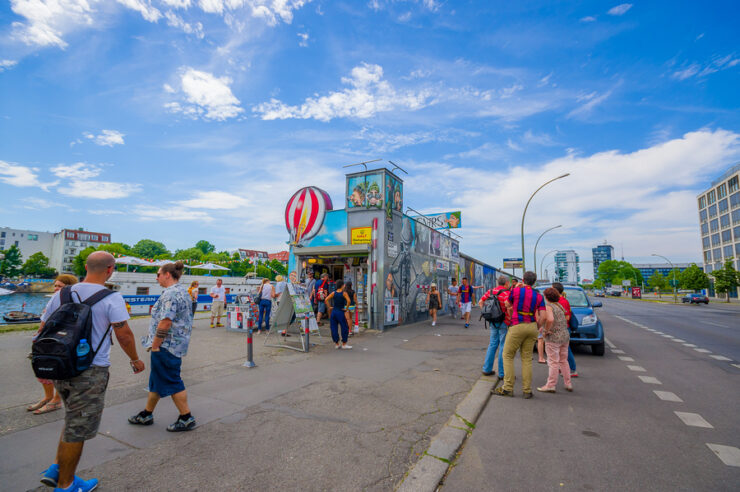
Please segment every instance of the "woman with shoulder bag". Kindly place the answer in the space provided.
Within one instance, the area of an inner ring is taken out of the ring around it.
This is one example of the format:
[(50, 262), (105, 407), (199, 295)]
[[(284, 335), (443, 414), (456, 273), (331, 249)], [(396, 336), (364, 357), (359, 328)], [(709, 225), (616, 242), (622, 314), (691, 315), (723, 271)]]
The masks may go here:
[(547, 361), (549, 368), (547, 381), (545, 385), (537, 388), (538, 391), (552, 393), (556, 392), (559, 371), (562, 374), (566, 390), (572, 392), (573, 390), (567, 356), (570, 338), (565, 309), (558, 301), (560, 296), (555, 288), (550, 287), (544, 291), (544, 296), (547, 301), (545, 326), (542, 332), (548, 357)]
[(265, 332), (269, 332), (270, 328), (270, 319), (272, 304), (272, 300), (275, 296), (274, 289), (268, 278), (264, 278), (262, 282), (256, 298), (259, 303), (259, 313), (257, 333), (262, 333), (262, 325), (264, 320), (266, 324)]

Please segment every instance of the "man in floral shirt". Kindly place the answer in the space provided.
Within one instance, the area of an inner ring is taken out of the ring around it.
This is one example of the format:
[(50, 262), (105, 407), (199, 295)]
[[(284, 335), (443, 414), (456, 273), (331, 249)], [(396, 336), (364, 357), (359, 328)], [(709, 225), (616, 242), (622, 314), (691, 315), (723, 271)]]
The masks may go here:
[(186, 390), (180, 374), (181, 370), (181, 359), (186, 355), (190, 339), (193, 319), (191, 308), (191, 300), (186, 289), (178, 282), (183, 270), (183, 263), (179, 261), (161, 266), (157, 275), (158, 282), (165, 289), (153, 307), (149, 334), (142, 339), (143, 346), (151, 350), (151, 370), (149, 382), (149, 394), (144, 410), (128, 419), (129, 423), (139, 425), (151, 425), (153, 421), (153, 410), (162, 397), (171, 396), (180, 414), (177, 420), (166, 428), (169, 432), (188, 431), (196, 427), (196, 422), (189, 409)]

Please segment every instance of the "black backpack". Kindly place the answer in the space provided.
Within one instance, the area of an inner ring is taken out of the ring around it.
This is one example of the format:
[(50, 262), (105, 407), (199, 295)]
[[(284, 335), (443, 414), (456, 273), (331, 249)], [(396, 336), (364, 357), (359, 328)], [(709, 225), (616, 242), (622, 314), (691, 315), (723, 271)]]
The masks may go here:
[(504, 291), (494, 292), (493, 289), (489, 293), (489, 297), (484, 301), (479, 319), (485, 319), (487, 322), (497, 324), (503, 322), (505, 318), (505, 312), (497, 296)]
[(76, 291), (79, 302), (73, 301), (71, 286), (66, 286), (60, 292), (60, 306), (53, 312), (45, 323), (43, 329), (32, 345), (32, 366), (35, 374), (38, 378), (55, 380), (65, 380), (70, 379), (80, 374), (90, 366), (107, 335), (110, 329), (110, 324), (95, 351), (90, 350), (84, 357), (78, 357), (77, 350), (80, 340), (85, 339), (91, 344), (93, 323), (92, 306), (114, 292), (108, 289), (101, 289), (82, 302)]

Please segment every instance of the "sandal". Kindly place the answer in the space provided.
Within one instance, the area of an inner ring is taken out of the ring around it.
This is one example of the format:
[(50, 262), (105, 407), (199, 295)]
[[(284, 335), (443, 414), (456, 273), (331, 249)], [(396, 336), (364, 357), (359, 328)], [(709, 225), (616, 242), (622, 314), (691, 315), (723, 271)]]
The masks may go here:
[(26, 409), (28, 411), (35, 411), (44, 406), (49, 402), (52, 400), (50, 399), (44, 399), (34, 404), (27, 406)]
[(34, 415), (39, 415), (52, 412), (61, 409), (62, 405), (61, 401), (57, 402), (50, 402), (46, 404), (42, 407), (38, 409), (33, 412)]

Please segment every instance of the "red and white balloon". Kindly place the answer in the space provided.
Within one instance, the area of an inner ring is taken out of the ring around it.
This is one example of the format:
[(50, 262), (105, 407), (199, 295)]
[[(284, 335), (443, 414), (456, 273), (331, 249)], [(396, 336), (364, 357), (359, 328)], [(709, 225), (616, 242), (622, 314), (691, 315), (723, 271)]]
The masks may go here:
[(331, 199), (327, 193), (319, 188), (311, 186), (300, 189), (290, 199), (285, 210), (285, 219), (286, 227), (290, 235), (291, 244), (299, 245), (308, 241), (317, 235), (321, 229), (327, 212), (333, 208)]

